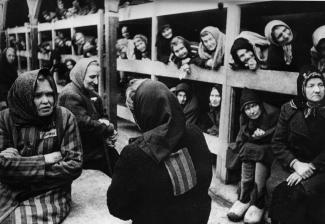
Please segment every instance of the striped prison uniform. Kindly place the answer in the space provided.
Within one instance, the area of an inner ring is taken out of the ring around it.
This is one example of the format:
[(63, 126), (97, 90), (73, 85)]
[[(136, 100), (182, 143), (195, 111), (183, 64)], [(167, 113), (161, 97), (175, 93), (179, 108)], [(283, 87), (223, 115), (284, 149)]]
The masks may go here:
[[(37, 127), (33, 126), (16, 127), (13, 123), (8, 109), (0, 112), (0, 216), (0, 223), (23, 223), (61, 223), (64, 218), (68, 215), (71, 203), (71, 182), (81, 174), (82, 160), (82, 147), (76, 120), (73, 114), (65, 108), (57, 107), (55, 111), (56, 120), (49, 130), (44, 131)], [(62, 160), (54, 164), (46, 165), (44, 155), (56, 151), (60, 151), (62, 155)], [(11, 147), (18, 150), (20, 156), (13, 156), (9, 158), (1, 155), (1, 151)]]

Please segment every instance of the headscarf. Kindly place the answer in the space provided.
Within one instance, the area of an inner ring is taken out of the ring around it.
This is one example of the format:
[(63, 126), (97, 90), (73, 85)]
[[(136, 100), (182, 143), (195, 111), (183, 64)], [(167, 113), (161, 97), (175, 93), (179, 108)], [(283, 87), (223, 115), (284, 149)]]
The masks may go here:
[[(210, 94), (211, 95), (212, 90), (215, 89), (219, 92), (220, 98), (220, 103), (218, 107), (217, 106), (218, 110), (220, 110), (222, 98), (222, 87), (219, 85), (215, 85), (211, 87)], [(210, 110), (212, 109), (216, 109), (216, 107), (212, 107), (210, 102), (209, 104)]]
[(233, 44), (231, 50), (231, 54), (235, 64), (244, 66), (243, 65), (243, 64), (238, 57), (237, 52), (238, 50), (242, 49), (246, 49), (253, 52), (255, 56), (259, 63), (259, 64), (263, 64), (267, 61), (268, 53), (268, 47), (270, 46), (270, 42), (264, 37), (258, 34), (258, 33), (248, 31), (244, 31), (240, 33), (240, 34), (236, 39)]
[[(273, 31), (276, 26), (283, 26), (290, 30), (292, 34), (292, 32), (291, 28), (285, 23), (283, 21), (277, 20), (272, 20), (266, 25), (265, 30), (265, 37), (273, 44), (277, 46), (280, 46), (274, 38)], [(290, 65), (292, 61), (293, 57), (292, 51), (292, 47), (291, 43), (287, 43), (287, 44), (281, 46), (284, 52), (284, 60), (287, 65)]]
[(7, 101), (8, 99), (8, 105), (10, 112), (12, 118), (14, 123), (19, 126), (29, 125), (43, 127), (47, 127), (53, 121), (54, 117), (54, 113), (51, 115), (46, 117), (42, 117), (38, 116), (38, 112), (34, 103), (34, 97), (36, 88), (37, 80), (40, 75), (44, 75), (45, 79), (49, 81), (51, 87), (54, 93), (54, 112), (56, 106), (58, 96), (56, 86), (53, 78), (50, 73), (48, 69), (43, 68), (43, 69), (26, 72), (22, 74), (18, 77), (9, 91)]
[(201, 39), (199, 46), (198, 53), (201, 59), (206, 59), (204, 60), (213, 59), (213, 65), (211, 69), (217, 68), (222, 65), (224, 59), (225, 43), (225, 36), (217, 27), (207, 26), (200, 33), (200, 37), (204, 32), (208, 32), (212, 35), (216, 42), (216, 48), (213, 52), (209, 52), (204, 45)]
[(146, 47), (146, 48), (145, 52), (140, 52), (135, 46), (134, 50), (134, 53), (136, 57), (136, 59), (149, 58), (150, 58), (150, 46), (148, 44), (148, 38), (145, 36), (141, 34), (138, 34), (133, 37), (133, 39), (134, 43), (136, 39), (140, 39), (141, 40), (145, 43)]
[(162, 161), (172, 153), (178, 151), (177, 146), (182, 137), (185, 130), (185, 118), (181, 108), (176, 98), (162, 82), (154, 81), (148, 79), (142, 82), (138, 87), (133, 98), (134, 98), (134, 116), (137, 123), (143, 132), (143, 140), (139, 143), (139, 147), (156, 162), (158, 163)]
[(252, 103), (256, 103), (260, 105), (262, 104), (262, 102), (257, 94), (254, 90), (246, 88), (243, 88), (242, 93), (241, 91), (240, 104), (240, 111), (243, 113), (246, 105)]
[(313, 66), (304, 66), (300, 71), (297, 80), (297, 95), (294, 99), (290, 101), (290, 105), (294, 108), (299, 110), (303, 110), (305, 118), (309, 117), (312, 113), (315, 116), (318, 109), (320, 108), (325, 109), (321, 102), (317, 104), (312, 104), (308, 102), (305, 91), (306, 85), (308, 81), (309, 80), (313, 78), (317, 78), (321, 79), (325, 86), (325, 80), (323, 75)]
[(171, 54), (171, 58), (170, 60), (175, 63), (178, 68), (180, 68), (182, 65), (182, 61), (183, 59), (178, 58), (175, 54), (173, 50), (173, 45), (175, 45), (177, 43), (182, 43), (186, 49), (187, 49), (188, 53), (187, 57), (190, 58), (195, 58), (193, 57), (198, 56), (193, 53), (193, 51), (191, 45), (191, 43), (187, 40), (181, 36), (177, 36), (173, 37), (170, 43)]
[(325, 40), (325, 25), (319, 27), (314, 31), (312, 36), (313, 46), (310, 51), (311, 53), (312, 61), (314, 64), (312, 65), (318, 66), (316, 67), (322, 71), (325, 69), (325, 60), (321, 60), (323, 56), (320, 55), (318, 47), (321, 40)]
[(187, 125), (188, 124), (196, 124), (199, 117), (199, 106), (198, 99), (193, 95), (191, 87), (186, 83), (181, 83), (176, 86), (176, 97), (178, 93), (178, 92), (183, 91), (186, 93), (187, 100), (184, 106), (183, 107), (183, 111), (185, 115)]
[(87, 69), (92, 62), (93, 64), (93, 62), (98, 64), (98, 62), (96, 59), (92, 58), (83, 58), (79, 60), (73, 68), (70, 73), (70, 78), (73, 83), (81, 90), (84, 92), (85, 92), (85, 90), (83, 82), (84, 81)]

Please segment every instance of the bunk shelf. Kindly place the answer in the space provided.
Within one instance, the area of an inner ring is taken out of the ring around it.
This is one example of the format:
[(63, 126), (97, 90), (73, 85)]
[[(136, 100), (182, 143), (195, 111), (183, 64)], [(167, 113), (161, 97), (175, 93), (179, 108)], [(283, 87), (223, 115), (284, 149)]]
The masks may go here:
[[(258, 70), (254, 72), (246, 70), (242, 70), (234, 71), (229, 69), (227, 77), (227, 85), (234, 87), (238, 87), (242, 88), (245, 87), (258, 90), (287, 94), (296, 95), (296, 81), (298, 74), (297, 72), (291, 72), (268, 70)], [(157, 61), (151, 61), (129, 60), (117, 59), (117, 70), (124, 71), (156, 75), (165, 77), (178, 78), (179, 70), (175, 66), (167, 65)], [(186, 77), (186, 79), (204, 82), (223, 84), (226, 77), (226, 69), (223, 65), (218, 71), (213, 71), (200, 68), (191, 64), (192, 74)]]
[(22, 26), (20, 27), (8, 28), (7, 31), (8, 35), (19, 33), (25, 33), (30, 32), (30, 28), (27, 26)]
[(26, 51), (19, 51), (18, 50), (17, 55), (21, 57), (27, 57), (25, 58), (31, 57), (30, 52)]
[(62, 20), (58, 20), (54, 22), (50, 23), (39, 23), (38, 26), (38, 30), (39, 32), (55, 30), (66, 29), (70, 29), (74, 27), (94, 26), (99, 24), (99, 19), (103, 14), (103, 12), (104, 11), (100, 10), (96, 13), (82, 16), (78, 16), (67, 19)]

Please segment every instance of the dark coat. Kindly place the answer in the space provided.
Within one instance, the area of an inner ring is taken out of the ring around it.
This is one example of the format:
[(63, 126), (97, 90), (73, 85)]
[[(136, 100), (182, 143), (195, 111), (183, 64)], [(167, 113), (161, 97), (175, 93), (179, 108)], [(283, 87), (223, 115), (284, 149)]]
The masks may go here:
[(13, 64), (9, 64), (6, 57), (6, 53), (7, 49), (5, 49), (2, 53), (0, 57), (0, 101), (6, 101), (7, 99), (7, 94), (10, 88), (18, 76), (17, 69), (17, 56)]
[(125, 220), (132, 219), (133, 224), (201, 224), (207, 223), (209, 217), (211, 206), (211, 200), (208, 194), (208, 190), (212, 176), (209, 158), (210, 154), (202, 132), (196, 126), (189, 126), (186, 131), (179, 145), (187, 146), (195, 168), (197, 176), (197, 185), (189, 191), (182, 195), (174, 196), (172, 187), (169, 175), (164, 163), (155, 163), (144, 151), (139, 148), (138, 140), (123, 149), (120, 159), (116, 164), (111, 185), (108, 191), (107, 202), (111, 214)]
[(201, 129), (203, 131), (209, 134), (217, 136), (219, 135), (219, 131), (220, 113), (220, 107), (219, 107), (215, 109), (214, 108), (210, 106), (210, 110), (202, 115), (201, 116), (199, 120), (199, 126)]

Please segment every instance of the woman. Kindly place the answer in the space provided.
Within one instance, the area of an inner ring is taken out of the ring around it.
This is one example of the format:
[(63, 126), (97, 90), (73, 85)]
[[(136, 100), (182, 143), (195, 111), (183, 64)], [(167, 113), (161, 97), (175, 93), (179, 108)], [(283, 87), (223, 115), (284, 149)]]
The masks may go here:
[(319, 71), (324, 72), (325, 70), (325, 27), (324, 25), (319, 27), (314, 31), (312, 36), (313, 46), (310, 51), (311, 55), (311, 62), (313, 66), (317, 67)]
[(177, 67), (181, 72), (179, 75), (179, 79), (183, 79), (186, 75), (190, 75), (191, 73), (190, 64), (195, 64), (201, 66), (203, 62), (199, 57), (198, 54), (198, 50), (197, 43), (192, 42), (192, 43), (180, 36), (175, 36), (171, 41), (170, 45), (171, 51), (171, 55), (170, 59)]
[(248, 31), (242, 31), (236, 39), (233, 44), (231, 48), (231, 54), (234, 62), (235, 63), (231, 64), (233, 69), (248, 69), (254, 71), (259, 68), (263, 69), (267, 68), (268, 49), (271, 43), (264, 37), (256, 33)]
[(200, 33), (200, 42), (198, 52), (199, 56), (203, 61), (202, 63), (203, 67), (216, 70), (222, 65), (223, 65), (224, 58), (225, 36), (217, 27), (208, 26), (203, 29)]
[(143, 134), (122, 150), (121, 156), (116, 166), (112, 181), (107, 193), (107, 202), (110, 213), (124, 220), (132, 219), (133, 224), (207, 224), (211, 207), (211, 200), (208, 194), (209, 187), (212, 176), (212, 165), (209, 158), (210, 154), (202, 132), (195, 126), (191, 125), (186, 126), (184, 114), (175, 97), (163, 83), (157, 81), (147, 80), (138, 80), (133, 82), (127, 91), (126, 103), (131, 110), (136, 121)]
[(211, 88), (211, 90), (209, 98), (209, 112), (205, 113), (200, 123), (200, 126), (203, 131), (211, 135), (218, 136), (219, 134), (219, 129), (220, 113), (221, 99), (222, 99), (221, 95), (222, 91), (220, 87), (221, 86), (216, 85)]
[(18, 64), (17, 59), (16, 52), (14, 48), (9, 47), (4, 50), (1, 55), (0, 60), (0, 110), (6, 109), (7, 105), (7, 95), (10, 88), (18, 76), (17, 70), (17, 66)]
[(151, 56), (151, 52), (147, 37), (141, 34), (138, 34), (134, 36), (133, 41), (135, 47), (134, 51), (135, 59), (138, 60), (143, 60), (145, 59), (150, 60)]
[(109, 139), (114, 136), (114, 126), (108, 121), (107, 116), (104, 112), (102, 100), (96, 92), (100, 68), (98, 62), (94, 59), (84, 58), (79, 60), (71, 72), (70, 75), (71, 82), (62, 89), (59, 98), (59, 105), (67, 108), (76, 116), (81, 136), (84, 153), (84, 161), (83, 168), (100, 170), (108, 175), (112, 175), (112, 170), (114, 166), (114, 161), (109, 160), (115, 158), (106, 158), (109, 152), (108, 150), (116, 150), (106, 145), (109, 143)]
[(164, 24), (160, 29), (157, 34), (157, 39), (156, 43), (157, 51), (157, 60), (162, 62), (166, 64), (168, 64), (171, 52), (170, 45), (170, 43), (172, 39), (174, 36), (174, 32), (170, 24)]
[(198, 124), (200, 112), (198, 99), (197, 98), (193, 93), (191, 88), (188, 84), (184, 83), (181, 83), (176, 86), (175, 92), (179, 103), (183, 109), (184, 115), (185, 113), (186, 123), (189, 124)]
[(240, 120), (240, 129), (236, 139), (236, 143), (232, 145), (229, 150), (233, 150), (238, 153), (238, 158), (241, 163), (241, 177), (239, 195), (238, 199), (231, 207), (227, 214), (228, 218), (233, 221), (238, 221), (244, 217), (244, 223), (258, 223), (262, 220), (265, 206), (265, 186), (269, 171), (273, 158), (271, 150), (271, 139), (274, 133), (275, 128), (279, 113), (278, 109), (261, 101), (254, 91), (244, 87), (240, 101), (240, 109), (241, 113)]
[(297, 79), (297, 97), (282, 106), (280, 115), (274, 136), (272, 140), (272, 148), (275, 158), (267, 184), (268, 191), (272, 197), (269, 213), (273, 223), (289, 224), (293, 223), (297, 224), (308, 223), (325, 223), (324, 215), (325, 207), (324, 195), (325, 191), (325, 133), (324, 129), (325, 121), (325, 108), (324, 103), (325, 87), (324, 89), (325, 81), (321, 73), (314, 67), (306, 67), (301, 70)]

